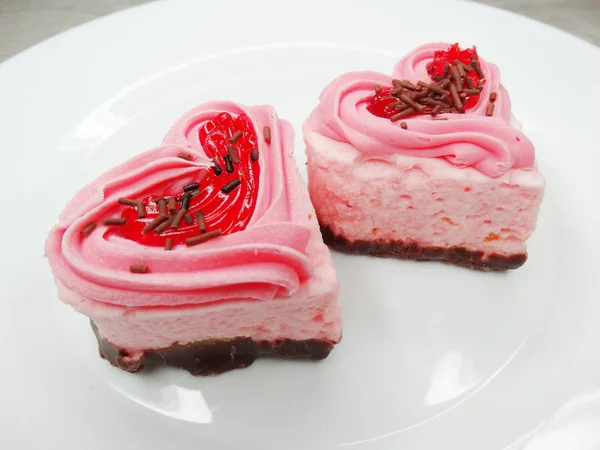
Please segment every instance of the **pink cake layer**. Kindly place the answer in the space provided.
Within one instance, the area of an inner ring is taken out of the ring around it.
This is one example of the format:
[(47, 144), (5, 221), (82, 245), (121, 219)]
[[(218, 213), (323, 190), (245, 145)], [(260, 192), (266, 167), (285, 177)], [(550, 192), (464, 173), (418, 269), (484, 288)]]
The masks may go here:
[(336, 235), (351, 241), (393, 241), (414, 242), (425, 247), (450, 247), (457, 246), (487, 254), (512, 255), (526, 253), (526, 241), (534, 230), (545, 185), (544, 177), (535, 169), (511, 169), (500, 177), (492, 178), (473, 168), (459, 168), (444, 159), (393, 155), (367, 158), (351, 144), (331, 139), (308, 129), (305, 124), (304, 134), (307, 150), (309, 181), (309, 192), (321, 224), (327, 226)]
[(329, 251), (323, 243), (313, 216), (313, 235), (307, 249), (307, 255), (314, 266), (314, 275), (305, 281), (293, 296), (284, 298), (279, 297), (268, 300), (232, 299), (191, 306), (141, 308), (110, 305), (87, 299), (67, 288), (57, 280), (60, 299), (76, 310), (92, 319), (97, 326), (101, 336), (113, 344), (126, 349), (131, 356), (138, 350), (167, 347), (176, 343), (183, 344), (210, 339), (229, 339), (235, 337), (249, 337), (256, 341), (275, 341), (279, 339), (299, 340), (316, 339), (337, 343), (341, 338), (341, 309), (338, 302), (339, 288)]

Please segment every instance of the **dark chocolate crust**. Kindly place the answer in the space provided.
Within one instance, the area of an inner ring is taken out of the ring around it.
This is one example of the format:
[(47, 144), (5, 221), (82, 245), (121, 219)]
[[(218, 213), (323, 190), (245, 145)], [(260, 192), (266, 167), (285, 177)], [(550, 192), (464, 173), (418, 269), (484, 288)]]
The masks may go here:
[(489, 271), (504, 271), (517, 268), (523, 265), (528, 257), (526, 253), (507, 256), (496, 254), (485, 255), (480, 251), (471, 251), (463, 247), (451, 247), (447, 248), (437, 247), (424, 247), (414, 243), (407, 244), (401, 241), (386, 242), (382, 241), (366, 241), (362, 240), (350, 242), (346, 238), (334, 234), (328, 226), (321, 225), (321, 231), (325, 244), (334, 249), (343, 252), (354, 254), (365, 254), (382, 257), (390, 257), (402, 259), (410, 259), (420, 261), (441, 261), (473, 269)]
[(175, 344), (165, 348), (148, 349), (130, 356), (127, 351), (114, 345), (101, 337), (95, 324), (91, 322), (92, 328), (98, 341), (100, 356), (108, 361), (114, 366), (131, 373), (139, 372), (146, 367), (159, 366), (171, 366), (186, 369), (193, 375), (214, 375), (231, 370), (250, 366), (258, 356), (269, 356), (296, 359), (320, 360), (327, 357), (333, 348), (334, 343), (330, 341), (323, 341), (314, 339), (301, 341), (285, 339), (272, 342), (266, 341), (257, 342), (248, 337), (237, 337), (230, 339), (208, 340), (195, 342), (183, 345)]

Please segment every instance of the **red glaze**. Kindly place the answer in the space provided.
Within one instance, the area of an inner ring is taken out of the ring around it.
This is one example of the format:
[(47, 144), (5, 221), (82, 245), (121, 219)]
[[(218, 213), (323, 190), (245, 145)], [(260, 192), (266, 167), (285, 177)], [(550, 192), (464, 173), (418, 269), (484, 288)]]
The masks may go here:
[(379, 117), (388, 118), (388, 119), (397, 112), (386, 107), (390, 104), (398, 101), (398, 99), (392, 96), (390, 92), (394, 89), (390, 87), (382, 87), (379, 95), (375, 94), (369, 101), (370, 103), (367, 107), (368, 111), (374, 115)]
[[(461, 50), (456, 42), (447, 50), (436, 51), (432, 62), (428, 63), (427, 68), (430, 78), (427, 82), (431, 82), (436, 75), (443, 79), (446, 64), (453, 66), (455, 65), (454, 61), (458, 60), (467, 65), (471, 64), (473, 56), (478, 62), (478, 56), (475, 47), (469, 49)], [(399, 100), (391, 95), (392, 87), (382, 87), (379, 95), (376, 94), (368, 100), (367, 110), (377, 117), (389, 118), (398, 112), (385, 106)], [(480, 95), (474, 95), (467, 98), (464, 104), (465, 111), (472, 108), (479, 102)], [(475, 70), (470, 72), (466, 72), (466, 76), (473, 81), (474, 86), (478, 85), (480, 79)], [(416, 113), (411, 116), (430, 114), (433, 108), (428, 106), (420, 113)]]
[[(229, 113), (220, 113), (213, 119), (206, 122), (199, 130), (200, 142), (207, 156), (216, 160), (223, 171), (218, 177), (211, 168), (199, 182), (199, 194), (191, 199), (188, 214), (194, 219), (190, 226), (183, 219), (178, 229), (169, 228), (160, 234), (152, 231), (146, 233), (142, 231), (146, 224), (158, 216), (158, 206), (154, 200), (163, 197), (181, 197), (183, 191), (166, 190), (142, 199), (146, 204), (146, 218), (139, 219), (134, 207), (125, 207), (121, 216), (127, 219), (126, 225), (111, 227), (111, 231), (120, 236), (148, 246), (164, 246), (167, 238), (171, 238), (174, 245), (185, 243), (186, 239), (200, 234), (195, 214), (199, 210), (204, 214), (208, 231), (220, 229), (224, 235), (245, 229), (252, 216), (256, 204), (260, 169), (258, 161), (252, 163), (250, 154), (253, 149), (258, 148), (257, 135), (248, 117), (243, 114), (234, 119)], [(242, 131), (242, 136), (233, 144), (241, 163), (235, 164), (233, 173), (227, 173), (224, 157), (227, 153), (228, 140), (238, 130)], [(221, 192), (223, 186), (238, 178), (242, 183), (228, 194)], [(181, 202), (178, 202), (177, 208), (181, 208)]]

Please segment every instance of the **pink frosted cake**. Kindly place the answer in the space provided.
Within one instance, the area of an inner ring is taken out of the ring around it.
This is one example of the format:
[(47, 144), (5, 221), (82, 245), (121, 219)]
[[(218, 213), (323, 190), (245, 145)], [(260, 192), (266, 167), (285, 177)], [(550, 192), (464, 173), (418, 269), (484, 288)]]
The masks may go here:
[(171, 365), (189, 370), (193, 374), (212, 374), (249, 365), (260, 355), (315, 359), (325, 358), (341, 337), (341, 312), (338, 302), (339, 287), (328, 249), (323, 243), (309, 197), (296, 168), (293, 153), (293, 129), (287, 121), (279, 120), (271, 106), (245, 107), (230, 102), (215, 102), (199, 106), (182, 117), (169, 131), (162, 145), (146, 152), (105, 173), (75, 196), (60, 216), (60, 221), (47, 238), (46, 251), (55, 278), (60, 299), (91, 319), (102, 356), (120, 368), (134, 373), (149, 365)]
[(303, 128), (308, 160), (309, 190), (326, 244), (343, 251), (421, 260), (440, 260), (478, 269), (506, 270), (520, 267), (527, 258), (526, 241), (534, 230), (545, 187), (544, 177), (537, 171), (533, 144), (520, 130), (512, 115), (509, 94), (501, 84), (498, 67), (479, 58), (475, 48), (462, 50), (456, 45), (437, 43), (420, 47), (399, 61), (394, 69), (392, 77), (372, 72), (358, 72), (342, 75), (324, 89), (318, 106), (306, 121)]

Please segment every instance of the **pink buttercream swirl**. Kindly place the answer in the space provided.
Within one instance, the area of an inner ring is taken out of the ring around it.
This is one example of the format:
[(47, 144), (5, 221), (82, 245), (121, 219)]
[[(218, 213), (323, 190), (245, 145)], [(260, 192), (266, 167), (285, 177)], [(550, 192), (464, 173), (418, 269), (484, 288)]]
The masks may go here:
[[(47, 240), (46, 251), (55, 276), (64, 286), (90, 300), (115, 305), (140, 307), (197, 304), (230, 299), (268, 299), (292, 295), (298, 290), (300, 283), (311, 275), (312, 267), (306, 255), (306, 248), (311, 236), (311, 230), (297, 185), (297, 171), (292, 154), (294, 133), (289, 122), (278, 119), (273, 108), (268, 106), (246, 107), (231, 102), (212, 102), (195, 108), (182, 117), (167, 134), (162, 146), (147, 151), (109, 171), (81, 190), (66, 207)], [(221, 112), (228, 112), (234, 117), (243, 113), (249, 117), (258, 134), (266, 124), (271, 128), (271, 144), (259, 139), (259, 162), (261, 169), (256, 208), (248, 225), (244, 230), (214, 239), (195, 247), (177, 246), (171, 251), (145, 245), (117, 236), (100, 223), (104, 217), (117, 217), (124, 206), (118, 204), (118, 197), (141, 199), (167, 186), (180, 188), (187, 183), (201, 180), (212, 164), (199, 145), (198, 128)], [(129, 271), (130, 264), (146, 264), (150, 269), (148, 274), (134, 274)], [(89, 236), (83, 238), (79, 232), (92, 220), (99, 225)], [(176, 156), (183, 150), (192, 154), (191, 162)]]
[[(419, 80), (430, 81), (426, 68), (428, 62), (432, 61), (436, 50), (447, 50), (451, 44), (433, 43), (418, 48), (400, 60), (394, 68), (392, 77), (374, 72), (354, 72), (342, 75), (327, 86), (320, 95), (320, 104), (313, 112), (305, 124), (305, 131), (314, 131), (336, 140), (350, 143), (368, 157), (383, 157), (395, 154), (428, 158), (444, 158), (454, 165), (462, 167), (473, 167), (491, 177), (498, 177), (513, 168), (530, 168), (536, 163), (533, 143), (511, 124), (511, 105), (508, 93), (501, 84), (498, 67), (479, 58), (480, 65), (485, 77), (485, 82), (479, 103), (464, 114), (443, 114), (449, 120), (434, 120), (429, 116), (416, 116), (404, 119), (408, 126), (408, 130), (402, 130), (399, 123), (375, 116), (367, 110), (368, 103), (373, 96), (375, 85), (391, 86), (393, 78), (406, 79), (416, 84)], [(498, 94), (493, 117), (486, 117), (489, 96), (493, 91)]]

